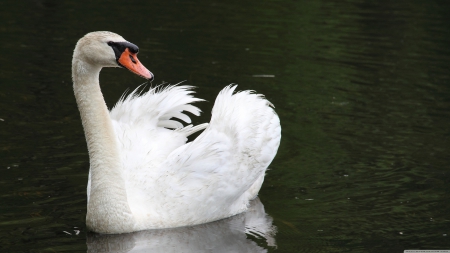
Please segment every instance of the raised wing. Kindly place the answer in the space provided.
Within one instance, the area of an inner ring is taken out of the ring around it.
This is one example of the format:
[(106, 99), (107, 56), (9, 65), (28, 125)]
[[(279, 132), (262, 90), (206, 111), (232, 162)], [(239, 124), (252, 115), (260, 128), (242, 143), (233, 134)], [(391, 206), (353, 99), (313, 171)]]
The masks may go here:
[[(191, 103), (203, 100), (192, 96), (193, 91), (191, 86), (169, 86), (165, 88), (155, 87), (146, 92), (139, 92), (139, 87), (132, 92), (127, 96), (123, 96), (110, 112), (111, 117), (114, 129), (116, 133), (118, 146), (123, 166), (125, 181), (130, 196), (142, 199), (139, 195), (151, 184), (152, 178), (156, 175), (157, 171), (155, 170), (167, 157), (172, 152), (176, 149), (185, 144), (189, 135), (195, 132), (206, 128), (207, 124), (195, 126), (189, 125), (183, 128), (182, 123), (172, 119), (176, 118), (188, 123), (192, 122), (186, 111), (198, 116), (201, 110), (189, 103)], [(167, 129), (174, 128), (175, 130)]]
[(145, 125), (150, 128), (162, 127), (171, 128), (181, 128), (184, 126), (179, 122), (170, 119), (177, 118), (187, 123), (191, 123), (190, 117), (182, 112), (189, 112), (197, 116), (200, 114), (201, 110), (189, 103), (204, 101), (191, 95), (193, 86), (170, 86), (163, 88), (159, 86), (151, 89), (143, 94), (139, 92), (140, 86), (128, 95), (124, 94), (111, 111), (110, 114), (112, 120), (129, 125), (134, 124)]

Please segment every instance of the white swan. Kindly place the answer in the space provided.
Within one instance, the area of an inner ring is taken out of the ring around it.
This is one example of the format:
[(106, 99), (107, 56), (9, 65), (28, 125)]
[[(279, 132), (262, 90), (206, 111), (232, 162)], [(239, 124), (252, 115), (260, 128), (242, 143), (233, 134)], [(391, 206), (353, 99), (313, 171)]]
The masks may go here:
[[(88, 229), (100, 233), (123, 233), (148, 229), (186, 226), (205, 223), (225, 218), (245, 211), (250, 200), (256, 196), (263, 182), (265, 171), (277, 152), (281, 136), (279, 118), (262, 96), (248, 91), (233, 94), (235, 87), (228, 86), (220, 92), (215, 103), (210, 124), (183, 127), (181, 123), (170, 119), (177, 118), (190, 124), (190, 118), (183, 111), (198, 115), (200, 110), (189, 103), (201, 100), (193, 97), (189, 86), (174, 86), (163, 89), (152, 89), (146, 93), (138, 95), (136, 91), (119, 101), (109, 113), (99, 86), (99, 73), (103, 67), (124, 67), (146, 79), (153, 79), (153, 75), (137, 60), (138, 47), (112, 32), (91, 32), (78, 41), (73, 54), (72, 67), (73, 86), (85, 133), (90, 159), (89, 181), (87, 191), (88, 199), (86, 221)], [(186, 143), (188, 135), (204, 129), (203, 133), (190, 143)]]

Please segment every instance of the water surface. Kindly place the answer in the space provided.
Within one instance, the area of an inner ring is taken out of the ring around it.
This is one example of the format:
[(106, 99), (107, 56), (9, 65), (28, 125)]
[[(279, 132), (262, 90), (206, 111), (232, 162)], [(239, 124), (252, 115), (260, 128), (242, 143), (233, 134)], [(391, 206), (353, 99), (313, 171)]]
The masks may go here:
[[(198, 87), (196, 95), (207, 100), (199, 105), (205, 113), (194, 120), (195, 124), (208, 121), (215, 96), (226, 84), (237, 83), (240, 89), (252, 89), (264, 94), (274, 104), (282, 122), (282, 142), (277, 156), (271, 165), (259, 197), (271, 225), (278, 228), (271, 241), (242, 229), (228, 244), (252, 245), (249, 252), (401, 252), (405, 249), (450, 249), (450, 163), (449, 159), (450, 143), (450, 4), (445, 1), (252, 1), (211, 2), (207, 1), (126, 1), (5, 1), (0, 2), (0, 30), (1, 34), (0, 79), (0, 250), (6, 252), (86, 252), (98, 238), (86, 233), (85, 225), (87, 172), (89, 165), (85, 141), (71, 85), (70, 67), (72, 51), (77, 40), (87, 32), (98, 30), (113, 30), (140, 47), (140, 59), (156, 76), (155, 84), (184, 82)], [(126, 89), (138, 86), (143, 80), (121, 69), (104, 69), (100, 77), (106, 103), (110, 108)], [(205, 236), (204, 251), (217, 247)], [(120, 237), (111, 237), (109, 243), (130, 242)], [(183, 231), (162, 232), (183, 235)]]

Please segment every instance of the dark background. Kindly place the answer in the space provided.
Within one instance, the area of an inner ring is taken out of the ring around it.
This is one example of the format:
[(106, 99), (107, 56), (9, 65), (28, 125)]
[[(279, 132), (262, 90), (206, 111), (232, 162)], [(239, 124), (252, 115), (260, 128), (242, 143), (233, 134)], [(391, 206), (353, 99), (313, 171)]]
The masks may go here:
[[(157, 76), (154, 84), (183, 82), (197, 87), (197, 96), (208, 100), (199, 105), (205, 113), (194, 120), (195, 124), (209, 121), (211, 108), (216, 95), (225, 85), (239, 83), (238, 89), (252, 89), (264, 94), (275, 105), (282, 124), (282, 142), (277, 156), (270, 167), (259, 197), (277, 227), (277, 247), (271, 247), (252, 237), (248, 237), (270, 252), (402, 252), (406, 249), (450, 249), (450, 160), (450, 1), (367, 1), (363, 0), (331, 1), (162, 1), (23, 1), (1, 0), (0, 5), (0, 252), (61, 252), (86, 251), (86, 231), (85, 226), (87, 173), (89, 164), (83, 132), (71, 85), (71, 55), (77, 40), (89, 31), (106, 30), (116, 32), (140, 47), (139, 60)], [(137, 87), (143, 80), (122, 69), (103, 69), (100, 80), (107, 105), (111, 108), (125, 90)], [(81, 231), (79, 235), (64, 233), (75, 228)]]

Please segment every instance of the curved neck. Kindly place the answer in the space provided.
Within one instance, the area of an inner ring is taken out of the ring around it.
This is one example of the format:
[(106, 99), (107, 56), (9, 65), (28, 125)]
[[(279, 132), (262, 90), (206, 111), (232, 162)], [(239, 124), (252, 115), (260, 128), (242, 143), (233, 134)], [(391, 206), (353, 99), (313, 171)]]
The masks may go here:
[[(99, 82), (99, 75), (101, 68), (73, 58), (72, 69), (73, 86), (77, 104), (79, 109), (86, 138), (90, 162), (90, 173), (91, 187), (87, 210), (86, 223), (89, 228), (95, 228), (95, 232), (112, 233), (116, 233), (118, 229), (122, 232), (124, 228), (131, 228), (134, 224), (134, 219), (128, 204), (124, 179), (122, 175), (122, 167), (119, 154), (116, 137), (107, 107), (100, 89)], [(117, 223), (117, 219), (124, 221)], [(116, 222), (112, 223), (113, 217)]]

